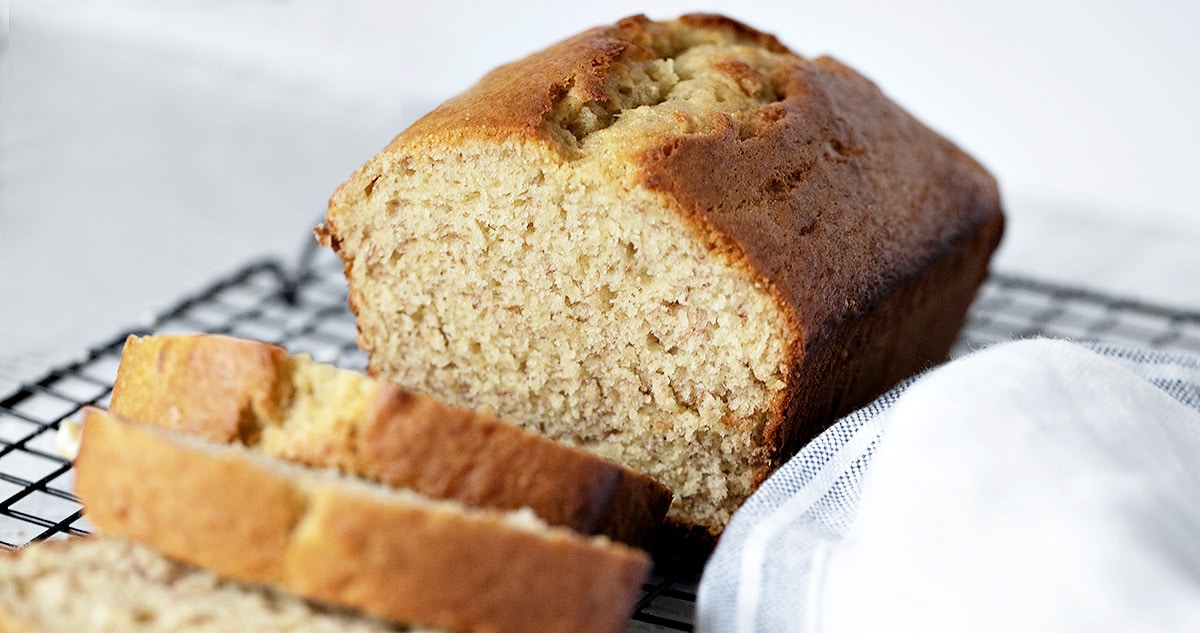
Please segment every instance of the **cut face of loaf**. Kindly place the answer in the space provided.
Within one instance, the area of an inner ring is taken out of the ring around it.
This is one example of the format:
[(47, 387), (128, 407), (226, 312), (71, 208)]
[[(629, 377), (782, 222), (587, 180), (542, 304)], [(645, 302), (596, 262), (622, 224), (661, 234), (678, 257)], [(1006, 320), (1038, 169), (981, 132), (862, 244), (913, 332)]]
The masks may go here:
[(169, 559), (149, 549), (126, 540), (97, 537), (66, 542), (44, 542), (0, 555), (0, 631), (11, 633), (233, 633), (435, 633), (428, 629), (418, 629), (311, 603), (291, 595), (260, 587), (222, 580), (208, 572)]
[(539, 632), (616, 633), (624, 630), (649, 568), (648, 554), (601, 537), (584, 537), (564, 528), (550, 528), (527, 511), (501, 512), (478, 509), (291, 463), (240, 446), (209, 442), (162, 429), (123, 421), (102, 410), (85, 411), (82, 440), (75, 464), (75, 490), (98, 533), (126, 538), (229, 579), (267, 585), (324, 603), (356, 609), (395, 621), (449, 629), (504, 633)]
[(946, 358), (999, 239), (1003, 223), (996, 184), (981, 166), (888, 100), (870, 81), (832, 59), (801, 59), (770, 36), (725, 18), (697, 14), (661, 24), (639, 17), (591, 30), (496, 70), (404, 131), (336, 191), (318, 236), (342, 258), (370, 372), (462, 405), (493, 410), (501, 416), (652, 475), (675, 492), (670, 521), (714, 536), (768, 473), (838, 416), (866, 403), (902, 378)]
[(670, 502), (670, 492), (655, 480), (579, 449), (558, 444), (487, 415), (452, 406), (358, 373), (319, 363), (267, 343), (214, 335), (131, 337), (126, 341), (109, 408), (116, 415), (221, 442), (238, 442), (274, 456), (322, 468), (331, 468), (437, 498), (458, 500), (469, 505), (509, 510), (527, 507), (548, 523), (569, 527), (584, 534), (600, 534), (638, 545), (660, 524)]

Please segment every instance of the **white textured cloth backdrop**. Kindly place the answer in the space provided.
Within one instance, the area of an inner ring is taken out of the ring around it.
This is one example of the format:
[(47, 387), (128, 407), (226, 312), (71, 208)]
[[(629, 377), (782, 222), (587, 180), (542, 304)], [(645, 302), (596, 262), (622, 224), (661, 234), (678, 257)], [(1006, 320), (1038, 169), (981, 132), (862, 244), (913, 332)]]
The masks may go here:
[(958, 360), (900, 386), (870, 406), (839, 421), (769, 479), (732, 521), (705, 571), (698, 595), (698, 629), (704, 633), (767, 631), (1200, 631), (1200, 359), (1112, 347), (1083, 347), (1065, 341), (1033, 340), (998, 345)]

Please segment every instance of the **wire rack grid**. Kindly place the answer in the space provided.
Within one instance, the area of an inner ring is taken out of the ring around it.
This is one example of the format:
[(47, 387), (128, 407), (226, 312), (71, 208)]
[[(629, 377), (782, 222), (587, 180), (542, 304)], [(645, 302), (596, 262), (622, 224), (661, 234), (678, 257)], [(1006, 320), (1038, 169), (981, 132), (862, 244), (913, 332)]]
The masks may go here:
[[(70, 463), (59, 455), (55, 440), (60, 423), (88, 405), (107, 406), (124, 339), (124, 335), (91, 348), (80, 361), (57, 369), (0, 400), (0, 546), (13, 548), (38, 540), (89, 534), (90, 529), (72, 492), (73, 474)], [(364, 369), (367, 359), (355, 343), (355, 319), (347, 308), (346, 287), (338, 259), (308, 250), (297, 267), (288, 267), (274, 260), (251, 263), (174, 306), (137, 334), (211, 332), (275, 342), (294, 352), (308, 352), (316, 360), (354, 369)], [(985, 284), (969, 316), (967, 325), (954, 353), (958, 355), (996, 342), (1034, 336), (1047, 336), (1200, 353), (1200, 313), (1187, 312), (998, 273)], [(703, 560), (659, 556), (628, 629), (633, 632), (693, 630), (696, 591)]]

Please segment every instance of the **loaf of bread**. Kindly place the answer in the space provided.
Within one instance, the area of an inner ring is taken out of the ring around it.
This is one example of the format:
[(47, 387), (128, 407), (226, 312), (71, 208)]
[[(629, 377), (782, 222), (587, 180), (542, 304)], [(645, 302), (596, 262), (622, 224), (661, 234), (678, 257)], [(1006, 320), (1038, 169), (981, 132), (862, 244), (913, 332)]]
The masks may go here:
[(95, 408), (84, 413), (82, 441), (75, 464), (75, 491), (97, 533), (129, 539), (232, 580), (262, 584), (331, 605), (357, 609), (382, 618), (438, 628), (498, 633), (536, 632), (615, 633), (624, 630), (649, 568), (648, 554), (602, 537), (584, 537), (566, 528), (549, 527), (527, 511), (489, 511), (357, 479), (329, 470), (318, 470), (274, 458), (252, 448), (209, 441), (155, 427), (128, 422)]
[(423, 495), (506, 511), (528, 507), (542, 520), (587, 534), (601, 534), (638, 546), (661, 523), (672, 498), (669, 491), (651, 478), (577, 448), (568, 447), (486, 415), (440, 403), (434, 399), (358, 373), (315, 362), (303, 355), (290, 356), (282, 347), (262, 342), (214, 335), (176, 336), (128, 337), (114, 384), (109, 411), (119, 416), (221, 442), (238, 442), (275, 456), (322, 468), (333, 468), (395, 487), (410, 488)]
[(45, 542), (0, 554), (0, 633), (435, 633), (429, 629), (417, 629), (346, 611), (323, 607), (272, 589), (223, 580), (206, 571), (168, 559), (154, 551), (123, 539), (91, 538), (68, 541)]
[(719, 533), (737, 507), (778, 465), (839, 416), (865, 404), (896, 382), (947, 357), (1003, 231), (997, 183), (979, 164), (889, 100), (871, 81), (834, 59), (798, 57), (773, 37), (721, 16), (690, 15), (666, 23), (635, 17), (585, 32), (490, 73), (407, 128), (335, 192), (317, 237), (342, 258), (369, 372), (457, 404), (484, 410), (652, 475), (676, 494), (667, 520), (710, 537)]

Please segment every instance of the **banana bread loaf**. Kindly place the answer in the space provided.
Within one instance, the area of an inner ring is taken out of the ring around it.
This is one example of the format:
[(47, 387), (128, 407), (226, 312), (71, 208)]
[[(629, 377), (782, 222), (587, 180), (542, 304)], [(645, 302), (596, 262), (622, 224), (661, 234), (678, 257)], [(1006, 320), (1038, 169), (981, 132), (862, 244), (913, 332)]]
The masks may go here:
[(504, 512), (474, 508), (347, 476), (332, 470), (319, 470), (284, 461), (240, 445), (213, 442), (121, 419), (95, 408), (84, 411), (83, 434), (75, 464), (75, 491), (98, 534), (130, 539), (166, 555), (236, 581), (262, 584), (327, 604), (354, 609), (394, 621), (446, 629), (501, 633), (618, 633), (624, 630), (651, 564), (647, 553), (597, 536), (588, 538), (568, 529), (548, 526), (528, 511)]
[(109, 411), (119, 416), (221, 442), (238, 442), (275, 456), (321, 468), (331, 468), (440, 499), (455, 499), (468, 505), (507, 510), (529, 508), (542, 520), (587, 534), (601, 534), (635, 545), (642, 544), (662, 521), (672, 498), (669, 491), (653, 479), (579, 449), (565, 446), (487, 415), (452, 406), (362, 374), (315, 362), (303, 355), (290, 355), (281, 347), (263, 342), (216, 335), (128, 337), (113, 389)]
[(635, 17), (585, 32), (494, 71), (402, 132), (335, 192), (317, 237), (341, 256), (370, 372), (460, 405), (493, 410), (501, 417), (647, 473), (674, 490), (668, 521), (704, 536), (717, 536), (737, 507), (775, 468), (836, 418), (864, 404), (906, 376), (946, 359), (1003, 231), (998, 185), (982, 166), (889, 100), (871, 81), (834, 59), (798, 57), (773, 37), (721, 16), (691, 15), (666, 23)]

